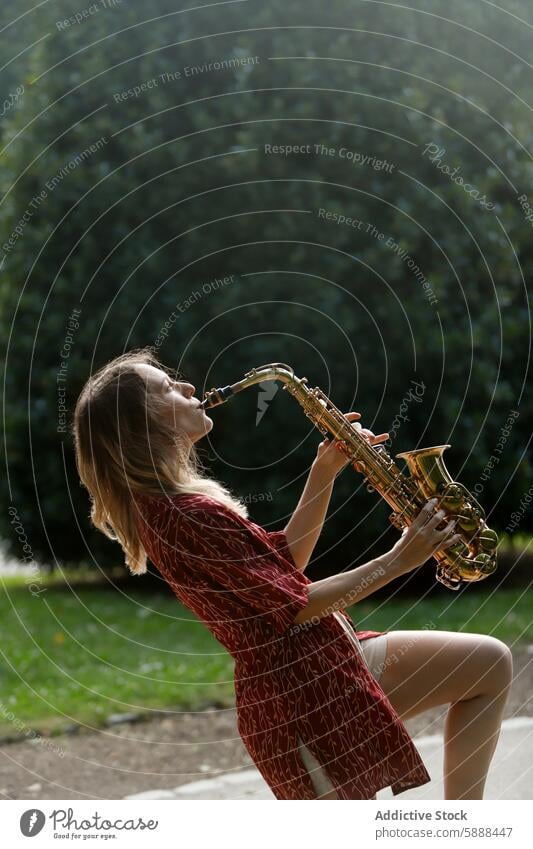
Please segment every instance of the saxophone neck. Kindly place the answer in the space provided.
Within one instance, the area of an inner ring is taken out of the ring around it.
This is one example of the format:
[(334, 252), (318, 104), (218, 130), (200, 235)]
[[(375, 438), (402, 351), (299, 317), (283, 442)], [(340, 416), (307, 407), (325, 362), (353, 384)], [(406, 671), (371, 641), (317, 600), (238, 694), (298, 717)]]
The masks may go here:
[(306, 415), (324, 435), (330, 435), (342, 441), (346, 448), (357, 454), (357, 458), (367, 462), (369, 468), (381, 464), (385, 467), (391, 462), (389, 457), (386, 462), (379, 452), (374, 449), (359, 432), (361, 426), (358, 422), (350, 423), (342, 413), (318, 387), (311, 389), (307, 385), (307, 377), (298, 378), (291, 366), (284, 363), (270, 363), (254, 368), (245, 374), (243, 379), (224, 387), (214, 388), (207, 392), (200, 405), (205, 409), (224, 403), (236, 394), (257, 383), (273, 380), (284, 382), (284, 387), (302, 406)]
[(257, 367), (246, 373), (243, 379), (227, 386), (219, 388), (214, 388), (206, 392), (205, 396), (200, 405), (205, 409), (220, 405), (228, 400), (236, 394), (253, 385), (264, 381), (279, 380), (286, 384), (294, 385), (306, 383), (306, 378), (298, 379), (291, 366), (283, 363), (270, 363)]

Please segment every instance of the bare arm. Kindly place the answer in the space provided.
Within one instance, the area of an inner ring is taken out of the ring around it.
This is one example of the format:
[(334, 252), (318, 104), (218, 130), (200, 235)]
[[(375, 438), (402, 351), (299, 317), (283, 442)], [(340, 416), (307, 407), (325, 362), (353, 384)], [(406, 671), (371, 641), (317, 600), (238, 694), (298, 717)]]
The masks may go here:
[[(285, 530), (289, 549), (298, 569), (303, 572), (309, 561), (323, 527), (324, 520), (329, 504), (336, 475), (349, 463), (349, 459), (341, 449), (342, 445), (335, 439), (328, 437), (319, 444), (316, 457), (312, 464), (308, 479), (299, 502)], [(370, 430), (363, 427), (360, 432), (373, 446), (389, 437), (389, 432), (376, 435)], [(354, 422), (360, 418), (360, 413), (352, 411), (344, 414), (348, 422)]]
[(308, 604), (297, 615), (294, 620), (295, 625), (311, 619), (323, 617), (338, 609), (343, 609), (366, 597), (402, 574), (397, 558), (393, 558), (392, 551), (350, 571), (331, 576), (325, 579), (314, 582), (309, 588), (309, 597)]
[(298, 569), (303, 572), (307, 566), (321, 531), (330, 500), (336, 475), (323, 471), (319, 465), (313, 462), (302, 495), (294, 512), (285, 529), (288, 545), (294, 561)]
[(437, 549), (449, 546), (461, 539), (460, 534), (454, 534), (456, 520), (448, 521), (443, 530), (436, 530), (446, 514), (443, 510), (434, 511), (436, 498), (426, 503), (409, 527), (405, 529), (401, 537), (389, 552), (357, 568), (313, 583), (309, 588), (308, 603), (295, 617), (294, 624), (299, 624), (315, 618), (319, 619), (339, 608), (343, 609), (361, 600), (396, 578), (425, 563)]

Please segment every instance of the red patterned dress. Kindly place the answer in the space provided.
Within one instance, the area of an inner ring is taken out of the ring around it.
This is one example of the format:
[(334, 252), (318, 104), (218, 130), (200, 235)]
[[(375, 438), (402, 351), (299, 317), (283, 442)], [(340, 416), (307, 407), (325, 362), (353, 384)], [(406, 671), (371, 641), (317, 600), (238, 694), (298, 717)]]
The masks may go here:
[[(354, 646), (341, 621), (354, 625), (345, 612), (331, 613), (312, 623), (293, 625), (294, 616), (307, 604), (310, 579), (295, 567), (284, 531), (268, 531), (207, 496), (183, 494), (171, 496), (135, 495), (137, 522), (146, 554), (183, 604), (193, 611), (233, 657), (238, 731), (254, 763), (278, 800), (318, 798), (313, 783), (298, 753), (297, 735), (324, 769), (340, 799), (368, 799), (389, 785), (394, 795), (430, 781), (430, 776), (405, 726)], [(360, 640), (387, 632), (354, 631)]]

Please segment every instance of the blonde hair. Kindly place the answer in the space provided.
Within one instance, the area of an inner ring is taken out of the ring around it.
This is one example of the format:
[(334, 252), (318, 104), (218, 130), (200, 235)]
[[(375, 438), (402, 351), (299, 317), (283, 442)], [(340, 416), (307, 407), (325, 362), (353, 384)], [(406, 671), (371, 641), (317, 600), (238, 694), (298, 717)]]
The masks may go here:
[(125, 555), (125, 562), (132, 574), (140, 575), (147, 571), (147, 556), (142, 544), (135, 519), (136, 505), (132, 496), (135, 492), (155, 495), (202, 494), (213, 498), (244, 518), (248, 517), (247, 506), (218, 481), (208, 475), (201, 464), (193, 440), (172, 427), (164, 413), (164, 400), (156, 393), (150, 393), (148, 384), (136, 367), (140, 365), (151, 365), (176, 378), (176, 373), (162, 365), (150, 346), (132, 350), (112, 360), (97, 371), (85, 384), (76, 403), (72, 429), (78, 473), (91, 498), (90, 521), (110, 539), (119, 541)]

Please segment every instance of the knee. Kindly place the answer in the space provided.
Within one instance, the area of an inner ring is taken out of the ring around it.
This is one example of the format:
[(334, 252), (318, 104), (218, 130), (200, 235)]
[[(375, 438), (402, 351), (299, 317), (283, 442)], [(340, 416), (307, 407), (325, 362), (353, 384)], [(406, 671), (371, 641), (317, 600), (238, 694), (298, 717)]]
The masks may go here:
[(494, 637), (486, 636), (483, 641), (483, 651), (490, 678), (501, 688), (505, 688), (509, 687), (513, 679), (513, 658), (511, 649), (502, 641)]

